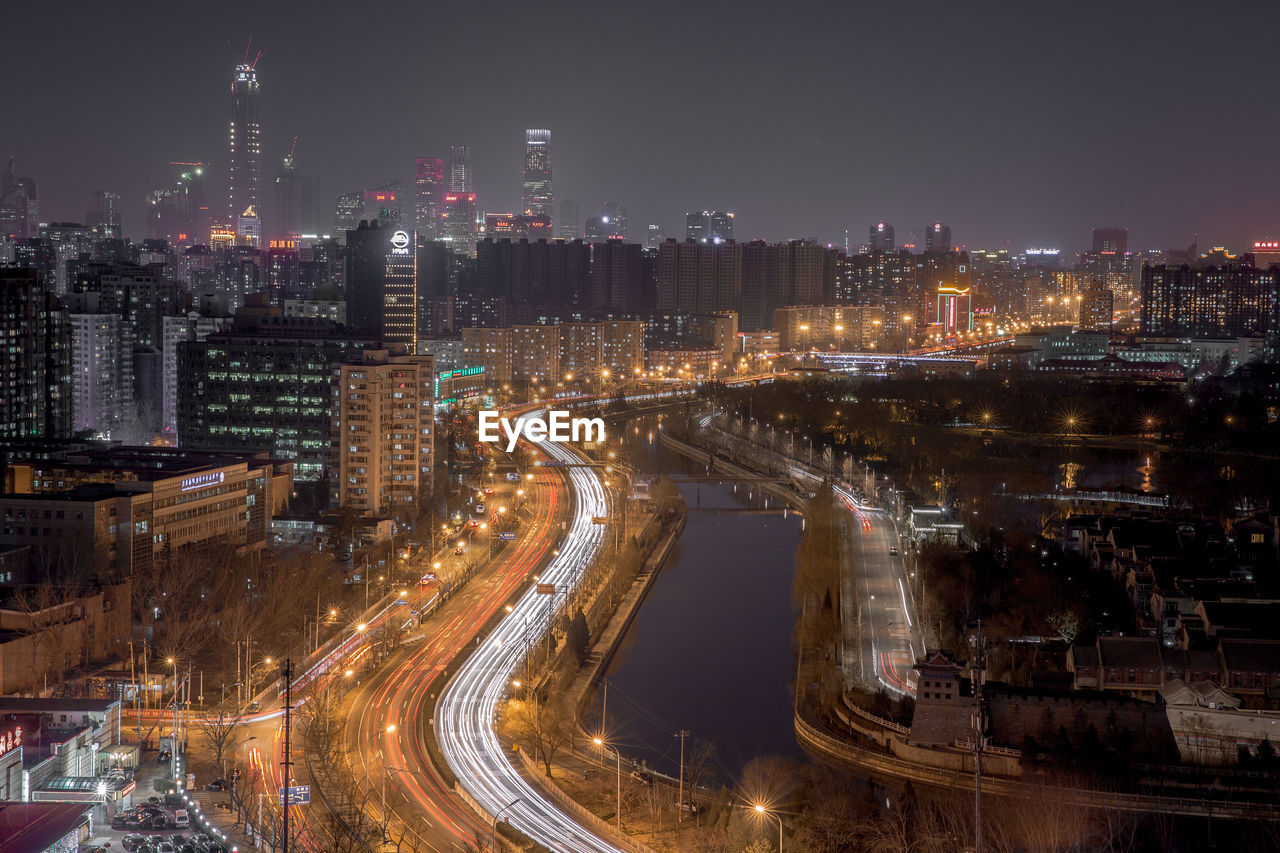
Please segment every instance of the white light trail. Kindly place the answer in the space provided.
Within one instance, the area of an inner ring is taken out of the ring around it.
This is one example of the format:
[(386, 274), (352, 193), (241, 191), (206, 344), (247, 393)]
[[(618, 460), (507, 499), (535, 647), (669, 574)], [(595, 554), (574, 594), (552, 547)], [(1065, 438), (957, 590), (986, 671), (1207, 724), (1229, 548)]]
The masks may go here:
[[(551, 849), (568, 853), (624, 853), (625, 848), (603, 839), (571, 818), (522, 778), (506, 756), (494, 730), (495, 713), (523, 653), (526, 626), (545, 626), (551, 614), (546, 597), (531, 588), (463, 665), (444, 693), (438, 706), (436, 727), (444, 757), (464, 788), (491, 815), (500, 813), (515, 827)], [(592, 517), (608, 516), (608, 501), (597, 472), (589, 467), (564, 468), (570, 480), (574, 503), (568, 533), (552, 563), (540, 576), (540, 582), (555, 584), (557, 592), (576, 586), (602, 544), (605, 526), (592, 523)], [(579, 456), (563, 445), (544, 443), (539, 449), (554, 460), (569, 463), (580, 462)]]

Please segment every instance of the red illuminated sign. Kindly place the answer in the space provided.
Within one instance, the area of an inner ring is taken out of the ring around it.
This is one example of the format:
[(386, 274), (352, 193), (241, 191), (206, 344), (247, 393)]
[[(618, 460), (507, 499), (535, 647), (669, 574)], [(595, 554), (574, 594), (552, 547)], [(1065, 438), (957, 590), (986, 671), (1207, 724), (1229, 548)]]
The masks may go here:
[(1280, 241), (1255, 241), (1252, 247), (1256, 250), (1276, 250), (1280, 249)]
[(6, 754), (18, 748), (22, 745), (22, 736), (23, 732), (22, 727), (18, 726), (0, 735), (0, 755)]

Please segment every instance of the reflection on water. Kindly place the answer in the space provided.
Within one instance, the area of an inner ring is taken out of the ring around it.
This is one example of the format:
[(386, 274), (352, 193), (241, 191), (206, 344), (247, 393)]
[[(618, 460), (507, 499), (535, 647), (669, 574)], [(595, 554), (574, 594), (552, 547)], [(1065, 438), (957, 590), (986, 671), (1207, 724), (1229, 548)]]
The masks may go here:
[[(752, 488), (715, 483), (680, 484), (689, 512), (685, 531), (628, 632), (610, 668), (605, 725), (625, 757), (642, 758), (658, 770), (675, 775), (678, 770), (681, 728), (719, 747), (712, 770), (719, 781), (733, 781), (744, 763), (758, 755), (802, 756), (793, 735), (791, 682), (793, 670), (791, 635), (795, 613), (790, 602), (795, 552), (799, 540), (800, 516), (766, 508)], [(687, 475), (695, 469), (676, 455), (648, 446), (649, 460), (639, 459), (640, 467)], [(589, 717), (599, 717), (600, 696)]]

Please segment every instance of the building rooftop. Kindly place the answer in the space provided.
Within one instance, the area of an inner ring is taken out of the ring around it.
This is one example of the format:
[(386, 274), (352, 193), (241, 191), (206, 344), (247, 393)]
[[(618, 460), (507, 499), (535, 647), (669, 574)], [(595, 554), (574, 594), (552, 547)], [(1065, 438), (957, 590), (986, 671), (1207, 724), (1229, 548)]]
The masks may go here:
[(77, 712), (106, 713), (113, 706), (121, 704), (119, 699), (44, 698), (0, 696), (0, 713), (44, 713)]
[(93, 807), (93, 803), (38, 803), (0, 802), (0, 850), (11, 851), (46, 851), (86, 822), (90, 811)]

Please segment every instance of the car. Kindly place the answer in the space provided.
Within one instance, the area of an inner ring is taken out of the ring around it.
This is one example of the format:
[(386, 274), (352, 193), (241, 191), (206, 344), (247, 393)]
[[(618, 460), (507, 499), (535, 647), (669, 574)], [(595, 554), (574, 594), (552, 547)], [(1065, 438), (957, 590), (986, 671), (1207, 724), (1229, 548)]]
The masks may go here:
[(113, 830), (122, 830), (128, 828), (130, 820), (130, 816), (126, 813), (118, 813), (110, 819), (110, 825)]
[(261, 710), (261, 705), (259, 701), (254, 701), (249, 704), (248, 711), (250, 713), (256, 713)]
[(464, 554), (464, 549), (461, 545), (454, 550), (455, 555), (460, 556)]
[(124, 850), (130, 853), (138, 848), (145, 840), (142, 836), (130, 833), (123, 836), (121, 840), (121, 844)]
[(472, 528), (478, 528), (480, 523), (478, 519), (472, 519), (468, 521), (468, 526)]
[(160, 841), (156, 847), (157, 853), (177, 853), (176, 849), (172, 843), (168, 841)]
[(172, 820), (169, 815), (162, 813), (156, 813), (151, 819), (150, 824), (153, 829), (160, 830), (166, 829), (172, 827)]
[(486, 512), (486, 507), (483, 503), (479, 503), (474, 506), (473, 511), (473, 515), (483, 516)]
[(172, 756), (170, 751), (166, 749), (160, 751), (157, 757), (157, 761), (160, 763), (170, 763)]
[(206, 791), (225, 791), (227, 786), (225, 781), (221, 779), (216, 779), (205, 786)]
[[(187, 811), (183, 809), (179, 809), (174, 812), (173, 821), (174, 828), (179, 829), (187, 829), (191, 823), (190, 817)], [(181, 836), (174, 836), (180, 839)]]
[(889, 549), (889, 554), (892, 556), (898, 556), (898, 551), (897, 547), (891, 546)]
[(653, 784), (653, 780), (651, 776), (643, 771), (637, 769), (630, 772), (630, 777), (642, 785), (649, 786)]
[(493, 494), (493, 489), (490, 487), (485, 487), (483, 490), (483, 494), (487, 496)]
[(690, 801), (681, 802), (681, 811), (690, 814), (699, 814), (699, 808), (696, 802)]

